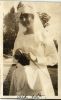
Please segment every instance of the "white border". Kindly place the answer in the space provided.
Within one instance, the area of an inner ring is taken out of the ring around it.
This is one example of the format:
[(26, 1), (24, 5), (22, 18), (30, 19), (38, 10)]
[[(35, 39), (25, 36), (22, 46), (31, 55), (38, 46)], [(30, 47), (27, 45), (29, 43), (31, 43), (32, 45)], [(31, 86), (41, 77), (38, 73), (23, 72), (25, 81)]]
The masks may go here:
[[(1, 87), (0, 85), (1, 89), (1, 92), (0, 90), (1, 94), (0, 98), (17, 98), (17, 96), (4, 96), (2, 95), (3, 91), (2, 89), (3, 87), (3, 68), (2, 70), (3, 62), (3, 44), (2, 46), (3, 42), (3, 15), (2, 17), (3, 13), (2, 10), (3, 12), (3, 3), (5, 0), (3, 0), (1, 1), (0, 2), (0, 65), (1, 75), (0, 79), (1, 77)], [(58, 39), (59, 43), (59, 45), (58, 43), (59, 47), (58, 56), (59, 54), (58, 59), (58, 96), (51, 97), (47, 97), (48, 100), (49, 98), (52, 99), (58, 99), (59, 98), (60, 100), (61, 96), (61, 75), (60, 77), (61, 73), (61, 36), (59, 33), (59, 41)], [(52, 1), (54, 0), (37, 0), (39, 1), (35, 0), (30, 0), (29, 1), (31, 1), (40, 2), (38, 1), (45, 2), (61, 2), (61, 0), (57, 1), (57, 0)], [(28, 1), (28, 0), (22, 0), (21, 1), (27, 1)], [(6, 1), (10, 1), (8, 0), (6, 0)], [(14, 0), (12, 1), (16, 1), (16, 0)], [(20, 1), (20, 0), (17, 0), (18, 1)], [(11, 2), (12, 0), (10, 0)], [(30, 96), (30, 98), (31, 98), (31, 97)], [(44, 99), (44, 98), (43, 97), (43, 99)]]

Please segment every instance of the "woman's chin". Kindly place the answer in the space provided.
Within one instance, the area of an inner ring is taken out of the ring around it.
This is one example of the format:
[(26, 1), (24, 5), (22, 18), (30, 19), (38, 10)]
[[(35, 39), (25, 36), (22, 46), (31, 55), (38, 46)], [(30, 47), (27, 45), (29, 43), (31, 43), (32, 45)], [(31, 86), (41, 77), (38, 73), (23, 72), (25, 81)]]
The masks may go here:
[(29, 28), (27, 28), (27, 29), (24, 33), (24, 35), (33, 34), (34, 33), (33, 29)]

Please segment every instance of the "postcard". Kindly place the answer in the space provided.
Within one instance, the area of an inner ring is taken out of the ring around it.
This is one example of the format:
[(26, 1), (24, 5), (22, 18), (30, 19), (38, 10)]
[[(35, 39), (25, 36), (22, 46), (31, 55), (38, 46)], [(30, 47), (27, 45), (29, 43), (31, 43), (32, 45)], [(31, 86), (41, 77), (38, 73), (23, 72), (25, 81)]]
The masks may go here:
[(61, 70), (61, 45), (61, 21), (61, 2), (57, 1), (58, 2), (51, 2), (45, 1), (47, 2), (39, 1), (28, 1), (10, 0), (6, 0), (4, 1), (0, 1), (0, 10), (1, 14), (0, 19), (0, 98), (6, 99), (10, 99), (15, 98), (21, 100), (33, 99), (37, 100), (42, 99), (47, 99), (49, 98), (54, 99), (61, 98), (61, 76), (60, 78)]

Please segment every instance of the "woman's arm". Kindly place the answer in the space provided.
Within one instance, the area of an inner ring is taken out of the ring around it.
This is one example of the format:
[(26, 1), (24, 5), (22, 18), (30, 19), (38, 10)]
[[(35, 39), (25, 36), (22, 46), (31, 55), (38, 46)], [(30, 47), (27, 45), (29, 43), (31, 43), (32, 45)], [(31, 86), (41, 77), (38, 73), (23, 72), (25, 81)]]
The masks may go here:
[[(58, 63), (58, 55), (55, 45), (53, 41), (49, 41), (44, 44), (42, 44), (43, 46), (44, 55), (41, 56), (41, 52), (42, 53), (40, 49), (41, 48), (36, 48), (40, 50), (38, 50), (39, 53), (35, 55), (32, 53), (30, 53), (30, 59), (34, 61), (33, 62), (37, 63), (35, 64), (44, 65), (48, 65), (52, 66)], [(40, 46), (41, 46), (41, 45), (40, 44)]]
[(37, 57), (38, 63), (44, 65), (51, 65), (52, 66), (58, 63), (58, 54), (55, 46), (53, 41), (47, 41), (49, 42), (45, 44), (44, 47), (44, 56), (42, 57), (38, 56), (40, 57)]

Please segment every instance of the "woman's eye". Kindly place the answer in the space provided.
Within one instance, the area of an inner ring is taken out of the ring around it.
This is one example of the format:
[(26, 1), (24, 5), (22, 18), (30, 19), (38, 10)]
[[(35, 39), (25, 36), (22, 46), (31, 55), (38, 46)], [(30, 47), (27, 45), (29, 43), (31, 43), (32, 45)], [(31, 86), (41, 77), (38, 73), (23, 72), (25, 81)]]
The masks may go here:
[(22, 20), (25, 22), (26, 20), (26, 18), (24, 16)]
[(24, 14), (21, 14), (20, 17), (20, 19), (24, 19), (24, 20), (28, 17)]

